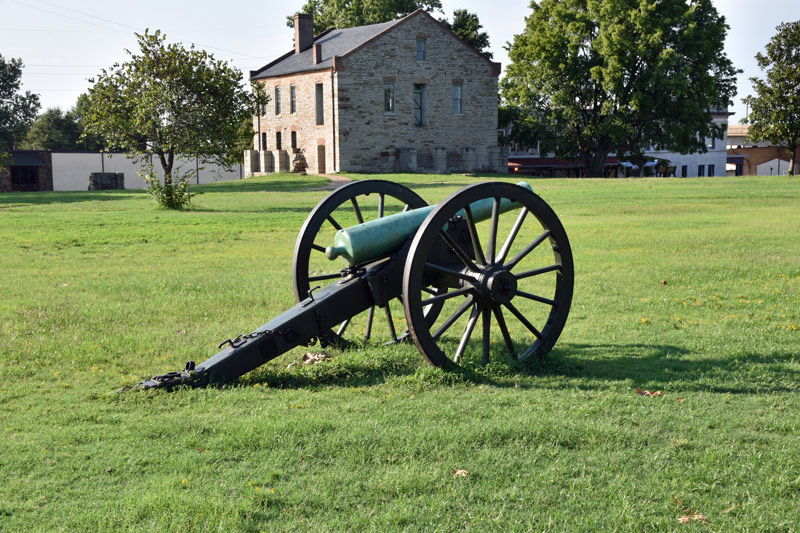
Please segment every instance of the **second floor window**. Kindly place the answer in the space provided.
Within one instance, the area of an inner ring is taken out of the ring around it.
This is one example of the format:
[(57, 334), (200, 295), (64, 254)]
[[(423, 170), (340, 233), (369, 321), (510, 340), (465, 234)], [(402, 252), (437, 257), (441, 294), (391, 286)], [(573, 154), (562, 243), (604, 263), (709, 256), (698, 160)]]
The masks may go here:
[(416, 60), (422, 61), (426, 59), (426, 40), (422, 38), (416, 38)]
[(316, 125), (324, 125), (324, 118), (323, 95), (323, 84), (318, 82), (315, 86), (315, 94), (316, 116)]
[(296, 113), (296, 89), (294, 84), (290, 84), (290, 114), (292, 114)]
[(414, 126), (418, 126), (421, 127), (427, 125), (427, 92), (425, 84), (414, 84), (413, 89), (413, 118)]
[(452, 114), (463, 114), (462, 101), (462, 84), (452, 84)]
[(395, 87), (393, 82), (384, 82), (384, 112), (387, 114), (395, 114), (395, 95), (394, 91)]
[(274, 105), (275, 115), (280, 115), (281, 111), (280, 94), (281, 94), (280, 87), (276, 85), (275, 90)]

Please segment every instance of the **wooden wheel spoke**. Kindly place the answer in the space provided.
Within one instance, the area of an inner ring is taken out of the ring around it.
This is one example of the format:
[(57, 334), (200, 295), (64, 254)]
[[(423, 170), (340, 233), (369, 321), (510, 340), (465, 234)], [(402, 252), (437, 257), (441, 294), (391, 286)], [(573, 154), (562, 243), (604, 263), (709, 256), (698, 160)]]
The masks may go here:
[(423, 307), (455, 297), (467, 294), (473, 291), (473, 287), (465, 287), (456, 290), (435, 296), (426, 300), (422, 300), (420, 303)]
[(337, 336), (342, 336), (344, 332), (350, 323), (352, 318), (348, 318), (341, 324), (337, 331)]
[(509, 270), (510, 270), (526, 257), (529, 253), (550, 236), (550, 231), (546, 230), (520, 252), (505, 265)]
[(507, 309), (538, 339), (542, 338), (541, 334), (527, 319), (510, 301), (504, 304)]
[(374, 317), (375, 305), (369, 308), (367, 316), (367, 322), (366, 327), (365, 340), (370, 340)]
[(486, 260), (483, 253), (478, 236), (476, 227), (470, 207), (469, 205), (464, 208), (469, 233), (472, 242), (473, 250), (476, 259), (479, 264), (486, 264)]
[(516, 237), (520, 230), (528, 212), (528, 208), (523, 208), (520, 213), (500, 252), (497, 258), (496, 262), (502, 264), (505, 260)]
[(472, 295), (469, 295), (459, 308), (446, 320), (442, 324), (432, 336), (433, 340), (438, 340), (466, 311), (468, 309), (473, 305), (474, 299)]
[(355, 212), (355, 214), (359, 224), (363, 224), (365, 222), (364, 221), (360, 208), (356, 199), (356, 197), (352, 197), (350, 200)]
[(428, 294), (435, 295), (439, 294), (439, 292), (435, 289), (431, 287), (424, 287), (423, 286), (422, 291)]
[(425, 262), (425, 268), (443, 274), (455, 277), (462, 280), (467, 281), (474, 285), (475, 279), (465, 274), (431, 263)]
[(482, 314), (483, 329), (482, 342), (482, 364), (485, 365), (489, 363), (490, 355), (490, 345), (491, 323), (491, 310), (488, 305), (483, 307)]
[(332, 215), (329, 215), (326, 219), (328, 222), (332, 224), (337, 231), (342, 229), (342, 226), (334, 219)]
[(470, 317), (467, 323), (464, 333), (461, 338), (459, 345), (453, 359), (454, 362), (459, 363), (468, 343), (477, 322), (477, 320), (480, 314), (480, 310), (479, 306), (476, 302), (473, 306)]
[(549, 266), (535, 269), (531, 270), (515, 275), (516, 280), (520, 280), (529, 277), (538, 275), (554, 271), (561, 271), (562, 267), (561, 265), (558, 264)]
[(492, 210), (491, 222), (489, 238), (487, 245), (489, 256), (489, 264), (494, 264), (495, 260), (496, 244), (498, 225), (499, 220), (500, 198), (494, 198)]
[(387, 302), (384, 308), (387, 321), (390, 332), (391, 337), (393, 342), (397, 342), (397, 337), (395, 327), (393, 321), (389, 302)]
[(382, 193), (379, 194), (378, 211), (378, 218), (383, 218), (384, 214), (385, 202), (385, 195)]
[(518, 290), (515, 295), (522, 297), (552, 306), (556, 306), (558, 305), (556, 301), (539, 296), (533, 294)]
[(461, 247), (446, 231), (440, 230), (439, 234), (456, 255), (464, 264), (470, 270), (477, 273), (479, 269), (464, 251)]
[(502, 311), (501, 307), (498, 306), (493, 308), (493, 312), (494, 314), (504, 340), (511, 356), (514, 357), (516, 356), (516, 351), (512, 340), (508, 330), (505, 321)]
[(312, 244), (311, 247), (311, 249), (322, 253), (325, 253), (325, 248), (321, 246), (316, 244)]
[(310, 282), (320, 281), (341, 278), (341, 273), (337, 273), (327, 274), (309, 277), (308, 280)]

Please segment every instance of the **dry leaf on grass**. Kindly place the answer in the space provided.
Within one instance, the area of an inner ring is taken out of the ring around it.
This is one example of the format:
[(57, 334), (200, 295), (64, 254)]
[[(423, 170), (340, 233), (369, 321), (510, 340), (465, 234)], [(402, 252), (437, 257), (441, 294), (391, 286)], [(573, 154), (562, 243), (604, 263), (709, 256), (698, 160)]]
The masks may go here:
[(332, 359), (331, 355), (327, 353), (323, 352), (317, 353), (308, 352), (303, 355), (303, 365), (312, 365), (318, 363), (322, 361), (327, 361)]
[(688, 511), (684, 511), (685, 514), (678, 518), (678, 523), (685, 524), (696, 521), (705, 524), (709, 523), (706, 520), (706, 516), (696, 511), (686, 510)]
[(644, 390), (640, 387), (637, 387), (636, 391), (639, 395), (646, 396), (663, 396), (662, 392), (657, 390), (655, 391)]
[(455, 477), (467, 477), (468, 475), (468, 471), (463, 469), (455, 470), (455, 469), (451, 471), (451, 474)]
[(681, 403), (685, 402), (686, 398), (677, 398), (676, 401), (680, 403)]

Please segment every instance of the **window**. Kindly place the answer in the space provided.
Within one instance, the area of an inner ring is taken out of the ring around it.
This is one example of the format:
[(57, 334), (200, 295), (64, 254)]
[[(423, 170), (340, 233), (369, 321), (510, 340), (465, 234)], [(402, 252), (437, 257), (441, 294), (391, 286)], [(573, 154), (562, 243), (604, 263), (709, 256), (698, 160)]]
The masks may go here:
[(30, 166), (11, 166), (10, 169), (12, 188), (17, 188), (21, 190), (37, 190), (39, 182), (38, 177), (38, 168)]
[(290, 87), (290, 114), (292, 114), (296, 113), (296, 89), (295, 84), (291, 84)]
[(686, 165), (682, 165), (681, 168), (681, 177), (687, 177), (688, 171), (688, 166)]
[(384, 82), (384, 114), (395, 114), (395, 84), (392, 82)]
[(262, 131), (261, 136), (261, 150), (267, 150), (267, 133)]
[(710, 149), (715, 149), (716, 145), (716, 139), (715, 137), (711, 137), (707, 139), (707, 147)]
[(698, 165), (698, 177), (701, 177), (705, 175), (705, 165)]
[(295, 131), (291, 131), (290, 137), (291, 143), (291, 148), (293, 149), (297, 149), (297, 132)]
[(274, 101), (275, 99), (274, 105), (275, 115), (280, 115), (281, 111), (280, 95), (281, 91), (280, 90), (280, 86), (276, 86), (275, 89), (275, 96)]
[(708, 176), (714, 176), (715, 174), (715, 165), (708, 165)]
[(420, 61), (426, 60), (426, 40), (423, 38), (416, 38), (416, 59)]
[(457, 115), (463, 113), (462, 104), (462, 85), (453, 83), (452, 88), (452, 113)]
[(262, 116), (266, 114), (266, 104), (261, 104), (259, 108), (259, 115), (263, 115)]
[(281, 133), (282, 132), (276, 132), (276, 150), (280, 151), (281, 149), (282, 151)]
[(316, 115), (316, 125), (324, 125), (324, 118), (323, 95), (323, 84), (318, 82), (315, 86), (315, 93)]
[(427, 109), (426, 94), (427, 92), (425, 84), (414, 84), (413, 89), (413, 118), (414, 126), (418, 126), (421, 127), (427, 124), (426, 116), (427, 114)]

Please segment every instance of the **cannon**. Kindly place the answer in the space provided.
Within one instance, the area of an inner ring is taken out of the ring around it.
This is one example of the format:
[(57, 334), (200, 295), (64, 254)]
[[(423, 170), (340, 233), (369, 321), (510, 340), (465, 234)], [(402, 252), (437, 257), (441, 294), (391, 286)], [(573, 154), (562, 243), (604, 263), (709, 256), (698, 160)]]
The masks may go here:
[[(137, 384), (140, 389), (161, 388), (231, 381), (299, 345), (337, 346), (376, 336), (381, 308), (389, 343), (411, 340), (431, 365), (487, 364), (493, 352), (520, 360), (543, 356), (554, 346), (566, 322), (572, 299), (574, 274), (572, 254), (566, 232), (554, 211), (525, 183), (487, 182), (470, 185), (452, 194), (436, 206), (428, 206), (418, 194), (398, 183), (380, 180), (356, 181), (332, 192), (310, 212), (298, 235), (293, 256), (293, 284), (297, 305), (255, 330), (220, 343), (220, 351), (202, 363), (189, 362), (182, 371), (159, 375)], [(400, 305), (408, 328), (399, 335), (392, 312)]]

